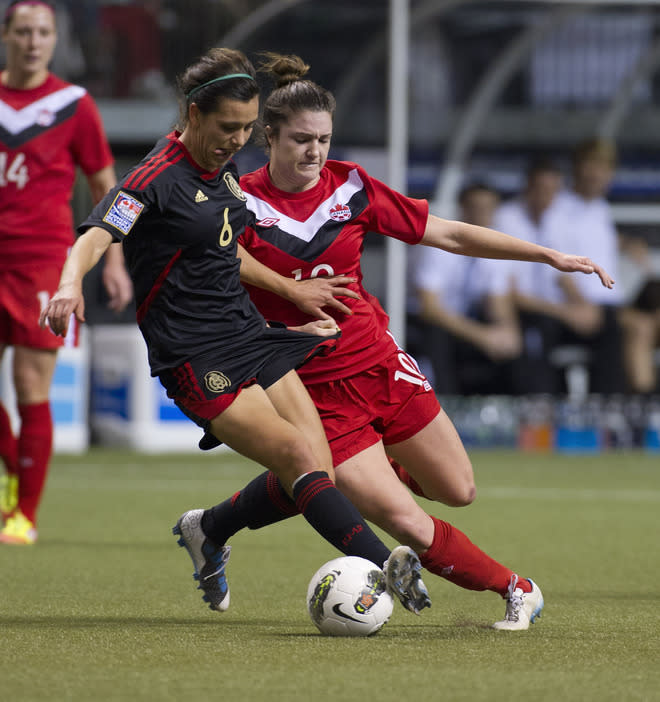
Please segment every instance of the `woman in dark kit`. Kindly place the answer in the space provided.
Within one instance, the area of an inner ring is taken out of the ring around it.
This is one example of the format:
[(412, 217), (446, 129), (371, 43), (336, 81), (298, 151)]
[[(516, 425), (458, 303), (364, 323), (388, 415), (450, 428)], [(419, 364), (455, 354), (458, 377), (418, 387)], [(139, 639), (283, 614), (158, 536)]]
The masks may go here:
[[(258, 116), (259, 91), (253, 66), (241, 52), (217, 47), (186, 69), (178, 81), (183, 93), (181, 129), (164, 136), (147, 156), (121, 179), (79, 228), (81, 233), (65, 265), (58, 290), (46, 307), (40, 320), (58, 334), (65, 334), (71, 313), (84, 318), (82, 279), (113, 241), (122, 241), (127, 265), (134, 283), (139, 327), (147, 345), (151, 372), (190, 419), (235, 450), (270, 469), (311, 525), (343, 554), (365, 557), (384, 569), (389, 590), (415, 614), (430, 604), (417, 555), (407, 545), (388, 551), (347, 498), (335, 488), (331, 456), (319, 416), (295, 369), (312, 356), (332, 350), (339, 332), (333, 321), (311, 323), (314, 333), (269, 326), (240, 284), (236, 241), (251, 222), (231, 157), (247, 143)], [(198, 509), (184, 512), (173, 529), (193, 560), (197, 579), (211, 608), (223, 612), (229, 605), (229, 590), (224, 571), (231, 547), (218, 545), (211, 538), (208, 512)], [(255, 517), (271, 522), (268, 514)]]

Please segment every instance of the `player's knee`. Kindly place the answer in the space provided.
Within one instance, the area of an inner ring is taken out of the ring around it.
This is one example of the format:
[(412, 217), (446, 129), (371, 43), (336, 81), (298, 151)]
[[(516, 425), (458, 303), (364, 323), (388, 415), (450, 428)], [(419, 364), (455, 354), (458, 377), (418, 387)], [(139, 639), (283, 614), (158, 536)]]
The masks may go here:
[(428, 498), (445, 504), (452, 507), (462, 507), (470, 505), (476, 499), (476, 486), (473, 480), (467, 480), (454, 485), (448, 490), (446, 485), (440, 486), (439, 491), (429, 491), (432, 493), (427, 495)]
[(309, 445), (304, 439), (294, 436), (282, 438), (273, 452), (272, 457), (273, 462), (277, 468), (278, 475), (285, 477), (292, 481), (304, 473), (319, 469), (318, 461)]
[(468, 506), (475, 500), (476, 496), (476, 486), (473, 481), (472, 481), (463, 486), (459, 499), (459, 504), (456, 506)]

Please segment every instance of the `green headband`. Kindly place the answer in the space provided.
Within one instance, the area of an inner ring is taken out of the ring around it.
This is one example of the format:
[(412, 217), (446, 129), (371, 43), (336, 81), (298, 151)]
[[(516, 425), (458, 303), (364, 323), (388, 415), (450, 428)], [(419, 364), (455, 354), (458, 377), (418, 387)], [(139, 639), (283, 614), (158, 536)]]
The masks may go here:
[(186, 95), (186, 99), (190, 99), (196, 92), (205, 87), (214, 83), (225, 80), (229, 79), (238, 78), (247, 78), (251, 80), (255, 81), (254, 77), (248, 74), (244, 73), (235, 73), (217, 77), (208, 81), (194, 88)]

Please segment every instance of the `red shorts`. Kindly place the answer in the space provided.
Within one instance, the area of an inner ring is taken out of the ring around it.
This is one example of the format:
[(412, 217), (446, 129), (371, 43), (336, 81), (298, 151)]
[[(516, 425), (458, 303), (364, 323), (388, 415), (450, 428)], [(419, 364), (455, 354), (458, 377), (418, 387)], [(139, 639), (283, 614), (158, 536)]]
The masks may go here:
[(413, 436), (435, 418), (441, 408), (432, 388), (412, 357), (400, 349), (395, 349), (393, 353), (377, 365), (355, 376), (329, 382), (306, 385), (320, 414), (336, 466), (382, 439), (385, 445), (401, 442)]
[(13, 346), (22, 346), (35, 349), (56, 349), (62, 346), (76, 346), (78, 336), (76, 319), (72, 317), (67, 338), (57, 336), (47, 328), (43, 330), (39, 325), (39, 318), (41, 311), (58, 288), (62, 266), (59, 265), (41, 265), (8, 270), (0, 269), (0, 343)]

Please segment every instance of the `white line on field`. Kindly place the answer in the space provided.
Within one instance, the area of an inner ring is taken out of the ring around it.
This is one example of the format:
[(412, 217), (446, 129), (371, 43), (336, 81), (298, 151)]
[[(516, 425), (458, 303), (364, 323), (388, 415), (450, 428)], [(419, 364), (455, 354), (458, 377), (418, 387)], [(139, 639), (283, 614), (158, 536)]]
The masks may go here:
[[(586, 501), (639, 502), (660, 502), (660, 490), (620, 489), (530, 487), (477, 487), (477, 498), (492, 499)], [(94, 474), (76, 479), (54, 475), (48, 480), (59, 488), (73, 490), (134, 491), (171, 492), (186, 489), (212, 489), (217, 477), (211, 473), (208, 479), (192, 478), (185, 477), (185, 467), (182, 466), (181, 478), (163, 479), (156, 476), (152, 479), (113, 476), (110, 471), (102, 475)], [(247, 482), (257, 474), (245, 470), (245, 466), (238, 464), (232, 466), (226, 464), (218, 468), (217, 478), (219, 483), (223, 478), (233, 478), (240, 475)], [(135, 474), (139, 476), (140, 466), (135, 464)]]
[(544, 488), (509, 487), (487, 487), (481, 488), (477, 487), (477, 495), (485, 498), (504, 499), (519, 499), (558, 500), (591, 501), (646, 502), (660, 502), (660, 491), (655, 490), (628, 489), (624, 488), (619, 490), (612, 489)]

